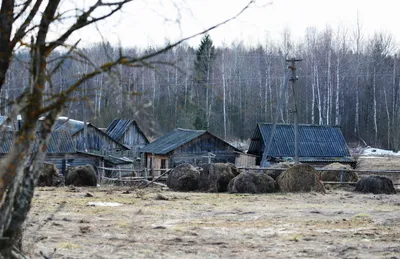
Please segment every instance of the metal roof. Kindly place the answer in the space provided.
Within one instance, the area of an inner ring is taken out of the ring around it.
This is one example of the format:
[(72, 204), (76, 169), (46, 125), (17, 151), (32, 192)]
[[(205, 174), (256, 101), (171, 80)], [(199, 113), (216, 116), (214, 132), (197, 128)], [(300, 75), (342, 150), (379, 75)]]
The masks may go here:
[(2, 125), (8, 118), (8, 116), (0, 116), (0, 125)]
[(162, 154), (166, 154), (170, 152), (192, 140), (208, 132), (204, 130), (194, 130), (177, 128), (175, 129), (151, 143), (143, 147), (139, 152), (147, 153)]
[(54, 126), (54, 130), (56, 131), (61, 130), (67, 131), (72, 135), (73, 135), (78, 132), (84, 128), (84, 122), (82, 121), (70, 119), (66, 117), (58, 117), (56, 121)]
[[(345, 140), (339, 126), (312, 125), (299, 125), (299, 157), (351, 157)], [(294, 126), (290, 124), (277, 124), (272, 143), (268, 156), (275, 157), (294, 157)], [(258, 123), (249, 148), (250, 153), (264, 152), (262, 146), (267, 147), (273, 124), (267, 123)], [(263, 146), (261, 140), (262, 140), (264, 144)]]
[[(52, 132), (49, 140), (47, 152), (48, 153), (56, 154), (75, 153), (75, 150), (72, 139), (69, 133), (64, 131), (55, 131), (57, 132)], [(1, 140), (0, 149), (0, 154), (7, 154), (11, 149), (13, 145), (14, 141), (14, 137), (15, 131), (0, 131), (0, 142)]]
[(107, 128), (106, 133), (112, 138), (118, 141), (123, 137), (123, 135), (127, 130), (131, 124), (135, 124), (134, 125), (137, 129), (144, 137), (147, 142), (149, 142), (147, 138), (135, 120), (119, 119), (114, 119), (111, 123)]
[(51, 135), (49, 141), (47, 153), (75, 153), (75, 148), (71, 136), (68, 132), (58, 130), (60, 131), (55, 131), (51, 132)]

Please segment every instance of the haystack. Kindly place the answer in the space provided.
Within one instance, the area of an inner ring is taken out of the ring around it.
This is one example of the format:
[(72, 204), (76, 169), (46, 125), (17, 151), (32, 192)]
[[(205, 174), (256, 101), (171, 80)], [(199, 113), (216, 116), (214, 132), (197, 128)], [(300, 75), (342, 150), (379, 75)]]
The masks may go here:
[(275, 180), (271, 177), (264, 173), (246, 172), (241, 173), (230, 181), (228, 187), (228, 191), (232, 193), (271, 193), (277, 191), (277, 185)]
[(356, 183), (355, 190), (357, 192), (367, 193), (380, 194), (396, 194), (396, 191), (393, 184), (392, 180), (386, 177), (382, 176), (378, 176), (374, 175), (374, 176), (363, 177)]
[(83, 186), (97, 186), (97, 181), (96, 172), (92, 166), (90, 165), (87, 165), (83, 166), (69, 167), (67, 173), (65, 181), (66, 185)]
[(319, 174), (314, 168), (309, 165), (305, 164), (301, 164), (299, 165), (295, 165), (284, 172), (277, 178), (277, 182), (279, 187), (281, 191), (286, 192), (310, 192), (312, 191), (325, 193), (325, 189), (322, 183), (319, 179)]
[(55, 165), (51, 163), (44, 163), (42, 171), (40, 173), (39, 178), (37, 184), (37, 186), (43, 187), (44, 186), (58, 186), (63, 184), (64, 180), (62, 175), (60, 175), (59, 171)]
[(270, 170), (270, 169), (283, 168), (287, 169), (291, 167), (292, 166), (288, 163), (284, 162), (280, 162), (280, 163), (273, 164), (267, 168), (269, 168), (269, 169), (262, 171), (265, 173), (275, 180), (285, 171), (282, 170)]
[(228, 184), (233, 178), (239, 174), (239, 170), (231, 163), (216, 163), (210, 164), (205, 165), (200, 173), (199, 182), (199, 190), (207, 192), (223, 192), (227, 191)]
[[(336, 171), (321, 171), (321, 179), (322, 181), (343, 182), (357, 182), (359, 179), (358, 173), (350, 171), (342, 171), (344, 172)], [(352, 170), (351, 166), (338, 163), (332, 163), (322, 168), (325, 169), (346, 170)]]
[(198, 189), (199, 187), (199, 179), (200, 173), (196, 168), (189, 164), (181, 164), (170, 171), (168, 175), (167, 182), (167, 186), (173, 190), (176, 191), (193, 191)]

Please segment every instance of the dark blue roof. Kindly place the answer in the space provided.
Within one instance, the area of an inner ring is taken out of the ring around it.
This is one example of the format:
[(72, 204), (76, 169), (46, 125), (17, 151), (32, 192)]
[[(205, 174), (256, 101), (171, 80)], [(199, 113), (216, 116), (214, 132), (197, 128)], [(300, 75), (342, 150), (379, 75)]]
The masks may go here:
[[(346, 142), (340, 129), (341, 128), (336, 126), (314, 125), (299, 125), (299, 157), (350, 157), (350, 155)], [(271, 147), (267, 156), (276, 157), (294, 157), (294, 126), (290, 124), (277, 124)], [(273, 124), (267, 123), (258, 123), (249, 148), (249, 153), (255, 154), (257, 153), (264, 152), (262, 148), (267, 146), (268, 144)]]
[[(48, 146), (47, 153), (59, 154), (70, 153), (75, 153), (74, 145), (71, 137), (69, 133), (64, 131), (55, 131), (57, 132), (52, 132), (49, 141)], [(15, 131), (0, 131), (0, 154), (6, 154), (10, 151), (14, 141), (14, 137)]]
[(151, 143), (143, 147), (139, 152), (147, 153), (162, 154), (166, 154), (185, 144), (194, 139), (208, 132), (204, 130), (194, 130), (177, 128), (175, 129)]
[(149, 144), (140, 149), (140, 152), (145, 153), (151, 153), (160, 155), (164, 155), (193, 140), (199, 137), (204, 134), (208, 134), (216, 138), (230, 146), (231, 146), (233, 150), (240, 152), (240, 150), (234, 147), (228, 143), (207, 131), (205, 130), (196, 130), (177, 128), (168, 133)]

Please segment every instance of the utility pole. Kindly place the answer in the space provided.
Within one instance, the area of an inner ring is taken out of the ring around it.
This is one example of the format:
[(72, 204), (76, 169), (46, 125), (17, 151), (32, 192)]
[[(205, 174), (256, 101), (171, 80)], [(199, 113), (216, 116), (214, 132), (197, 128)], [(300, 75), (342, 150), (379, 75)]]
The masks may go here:
[(301, 59), (291, 58), (293, 59), (287, 59), (286, 62), (290, 62), (290, 64), (289, 68), (291, 71), (292, 76), (289, 80), (292, 84), (294, 108), (291, 112), (294, 114), (294, 119), (295, 139), (295, 164), (299, 164), (299, 137), (298, 116), (298, 112), (296, 99), (295, 90), (295, 83), (298, 79), (297, 75), (296, 74), (296, 62), (299, 62), (303, 60)]

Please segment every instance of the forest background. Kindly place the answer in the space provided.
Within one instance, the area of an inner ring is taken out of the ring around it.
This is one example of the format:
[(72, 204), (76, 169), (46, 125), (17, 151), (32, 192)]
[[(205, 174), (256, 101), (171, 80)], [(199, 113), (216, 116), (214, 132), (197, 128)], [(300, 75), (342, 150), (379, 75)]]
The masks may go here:
[[(323, 30), (308, 28), (302, 38), (294, 40), (289, 29), (283, 30), (281, 39), (267, 39), (262, 43), (251, 47), (240, 41), (218, 47), (214, 46), (211, 36), (204, 36), (198, 46), (180, 45), (154, 58), (151, 66), (133, 67), (119, 65), (109, 74), (103, 73), (85, 82), (83, 87), (74, 93), (74, 101), (70, 103), (61, 115), (80, 120), (87, 120), (99, 127), (105, 127), (115, 118), (135, 119), (144, 125), (143, 130), (153, 138), (157, 137), (176, 127), (196, 129), (206, 129), (230, 141), (245, 141), (250, 139), (258, 122), (272, 122), (287, 65), (285, 59), (292, 57), (303, 58), (302, 62), (298, 63), (296, 90), (287, 92), (278, 121), (284, 123), (292, 123), (291, 104), (296, 98), (299, 111), (299, 122), (305, 124), (340, 125), (348, 143), (360, 143), (395, 150), (400, 150), (400, 63), (396, 42), (390, 34), (379, 32), (368, 38), (363, 35), (362, 29), (348, 30), (341, 26), (335, 29), (328, 27)], [(100, 65), (120, 55), (139, 56), (163, 47), (122, 47), (105, 42), (86, 46), (79, 50), (89, 58), (87, 64), (67, 59), (52, 79), (52, 85), (46, 83), (46, 92), (50, 95), (62, 92), (83, 73), (87, 73), (92, 65)], [(9, 103), (22, 93), (24, 85), (29, 84), (29, 53), (21, 50), (16, 55), (7, 74), (6, 84), (1, 91), (1, 114), (7, 114), (10, 110)], [(64, 53), (54, 51), (52, 58), (61, 57)], [(155, 122), (155, 126), (149, 126), (146, 121)]]

